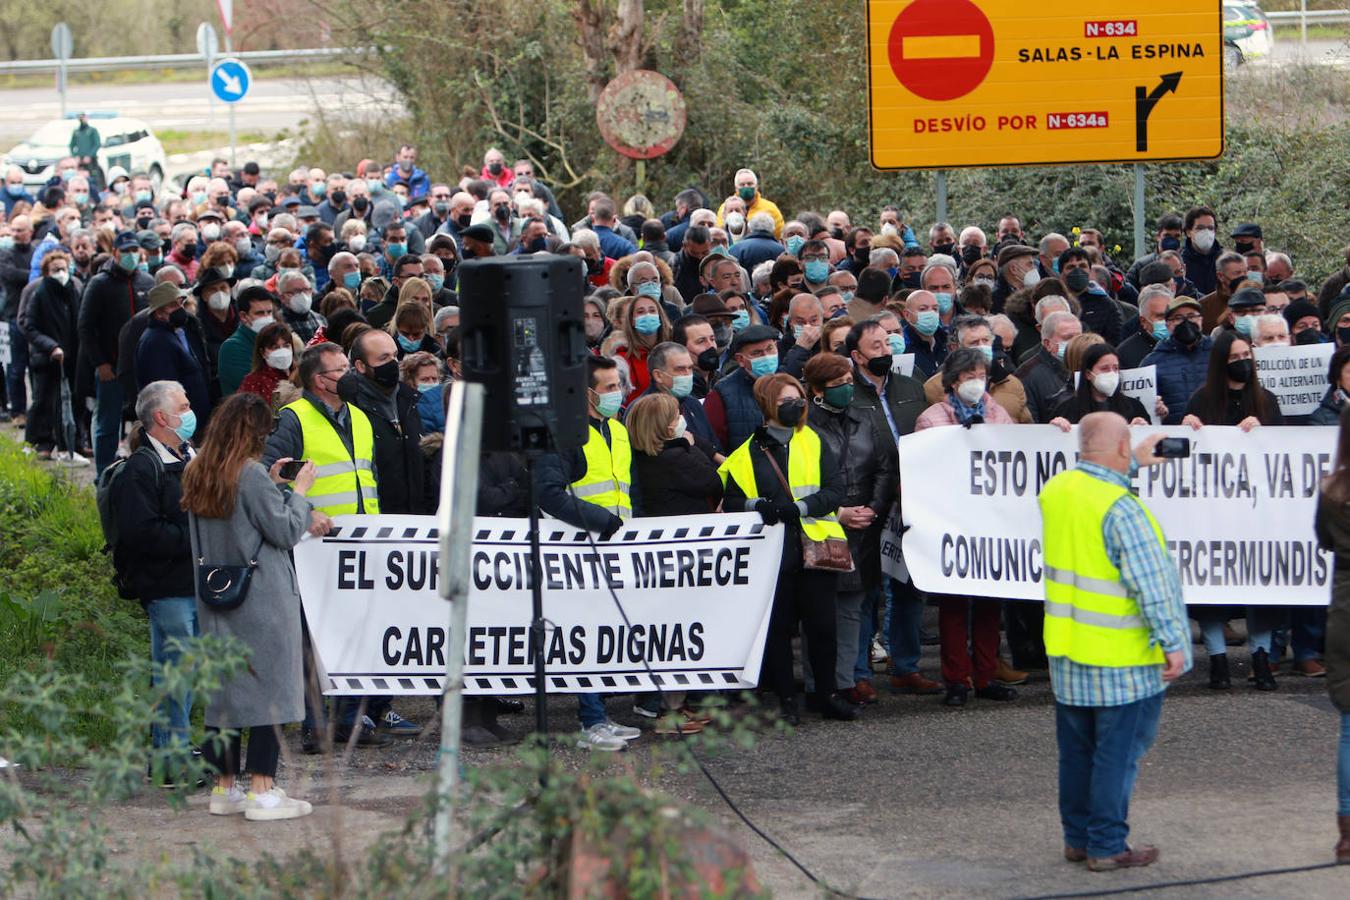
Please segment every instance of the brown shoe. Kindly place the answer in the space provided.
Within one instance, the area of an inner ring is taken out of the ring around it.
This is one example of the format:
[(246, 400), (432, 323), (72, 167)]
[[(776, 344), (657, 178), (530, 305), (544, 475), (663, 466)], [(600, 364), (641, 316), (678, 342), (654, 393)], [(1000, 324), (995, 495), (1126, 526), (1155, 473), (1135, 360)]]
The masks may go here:
[(1083, 863), (1087, 861), (1088, 857), (1087, 851), (1083, 849), (1065, 846), (1063, 851), (1064, 859), (1071, 863)]
[(705, 726), (712, 724), (715, 718), (712, 715), (702, 710), (692, 708), (687, 705), (682, 707), (677, 711), (681, 714), (689, 721), (693, 721)]
[(1014, 669), (1006, 663), (1000, 658), (997, 663), (996, 669), (994, 675), (994, 680), (1004, 684), (1013, 686), (1025, 684), (1030, 676), (1025, 672)]
[(861, 679), (856, 682), (852, 692), (857, 698), (850, 701), (862, 705), (870, 705), (875, 704), (878, 700), (878, 694), (869, 679)]
[(701, 733), (704, 729), (704, 725), (699, 722), (688, 719), (683, 715), (677, 712), (671, 712), (663, 715), (658, 721), (654, 730), (656, 734), (669, 735), (691, 735)]
[(1319, 660), (1313, 659), (1306, 659), (1295, 664), (1292, 671), (1295, 674), (1311, 678), (1321, 678), (1326, 676), (1327, 671), (1325, 667)]
[(1335, 848), (1336, 860), (1337, 864), (1350, 864), (1350, 816), (1338, 816), (1338, 823), (1340, 839)]
[(1100, 858), (1089, 857), (1086, 861), (1088, 869), (1095, 872), (1108, 871), (1124, 868), (1142, 867), (1150, 865), (1158, 860), (1160, 853), (1156, 847), (1146, 845), (1136, 848), (1127, 848), (1124, 852), (1110, 857)]
[(889, 677), (889, 689), (895, 693), (908, 694), (931, 695), (941, 693), (943, 689), (940, 683), (926, 678), (916, 671), (907, 675), (901, 676), (893, 675)]

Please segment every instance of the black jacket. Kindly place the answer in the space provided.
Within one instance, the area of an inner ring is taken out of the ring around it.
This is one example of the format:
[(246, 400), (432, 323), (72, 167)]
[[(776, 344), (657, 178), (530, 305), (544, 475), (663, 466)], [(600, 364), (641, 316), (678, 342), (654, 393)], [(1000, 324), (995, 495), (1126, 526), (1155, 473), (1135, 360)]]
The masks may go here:
[[(785, 477), (789, 471), (789, 454), (791, 445), (782, 445), (762, 425), (754, 434), (749, 443), (756, 488), (761, 497), (776, 502), (792, 499), (764, 454), (772, 452)], [(816, 518), (835, 513), (843, 501), (845, 488), (839, 469), (839, 462), (828, 442), (822, 440), (820, 465), (821, 483), (820, 490), (804, 499), (807, 515)], [(796, 572), (802, 568), (801, 526), (799, 522), (790, 522), (786, 524), (780, 572)], [(741, 486), (729, 477), (726, 486), (723, 507), (726, 512), (745, 512), (747, 498)]]
[(1150, 333), (1141, 330), (1124, 340), (1117, 348), (1117, 355), (1121, 370), (1137, 368), (1141, 365), (1144, 358), (1153, 351), (1159, 341)]
[(147, 307), (146, 293), (154, 286), (153, 277), (138, 271), (127, 273), (110, 259), (89, 282), (84, 291), (78, 318), (81, 353), (91, 370), (107, 363), (116, 370), (119, 358), (118, 340), (122, 327), (139, 311)]
[(857, 591), (873, 587), (880, 583), (880, 536), (895, 498), (898, 479), (898, 458), (893, 449), (889, 432), (882, 434), (866, 408), (852, 406), (838, 413), (831, 412), (816, 404), (810, 412), (810, 424), (831, 449), (839, 462), (844, 491), (840, 507), (867, 506), (876, 514), (873, 525), (865, 529), (844, 528), (855, 565), (854, 572), (840, 575), (838, 586), (839, 591)]
[(1106, 411), (1115, 412), (1131, 423), (1136, 417), (1151, 421), (1150, 413), (1138, 399), (1124, 394), (1118, 391), (1103, 404), (1093, 404), (1085, 401), (1081, 395), (1076, 393), (1060, 403), (1054, 411), (1054, 417), (1061, 417), (1073, 424), (1078, 424), (1088, 413)]
[(114, 483), (111, 498), (119, 540), (113, 554), (118, 571), (124, 574), (133, 592), (144, 604), (160, 598), (193, 596), (194, 590), (188, 514), (181, 509), (181, 478), (186, 462), (165, 463), (157, 459), (157, 452), (146, 437), (142, 448), (130, 456)]
[(1072, 395), (1071, 378), (1062, 362), (1047, 351), (1042, 344), (1032, 357), (1014, 373), (1023, 383), (1026, 393), (1028, 410), (1035, 424), (1046, 424), (1052, 419), (1059, 404)]
[(692, 303), (693, 298), (706, 290), (700, 280), (699, 273), (701, 262), (690, 257), (682, 249), (676, 256), (672, 269), (674, 285), (680, 293), (686, 304)]
[(723, 494), (720, 476), (710, 457), (702, 450), (682, 438), (666, 442), (659, 454), (652, 456), (635, 450), (633, 456), (634, 479), (640, 483), (644, 504), (644, 516), (663, 516), (705, 514), (714, 511)]
[(30, 365), (36, 368), (51, 364), (51, 352), (60, 346), (64, 353), (63, 366), (68, 378), (73, 378), (79, 351), (78, 319), (79, 289), (74, 277), (64, 286), (49, 277), (44, 276), (32, 286), (19, 310), (18, 323), (29, 345)]
[(173, 380), (182, 385), (197, 419), (198, 437), (204, 433), (218, 390), (213, 391), (205, 345), (199, 326), (193, 317), (189, 316), (183, 331), (187, 341), (187, 350), (175, 330), (167, 323), (150, 317), (135, 349), (136, 392), (152, 382), (160, 380)]
[(885, 402), (900, 436), (913, 433), (918, 418), (929, 405), (924, 393), (923, 384), (917, 380), (893, 372), (889, 374), (884, 385), (885, 397), (879, 398), (876, 390), (867, 378), (855, 365), (854, 374), (854, 394), (851, 406), (867, 412), (879, 434), (892, 437), (891, 428), (881, 404)]
[(31, 260), (35, 247), (31, 242), (21, 247), (17, 245), (7, 250), (0, 250), (0, 293), (3, 293), (3, 315), (6, 320), (12, 320), (17, 316), (21, 293), (29, 281)]
[(420, 448), (421, 420), (417, 412), (418, 392), (402, 384), (397, 385), (392, 397), (396, 418), (390, 418), (387, 405), (377, 402), (376, 392), (380, 390), (362, 376), (353, 373), (356, 383), (365, 382), (353, 395), (343, 397), (366, 414), (372, 426), (380, 513), (435, 514), (436, 502), (427, 492), (426, 459)]

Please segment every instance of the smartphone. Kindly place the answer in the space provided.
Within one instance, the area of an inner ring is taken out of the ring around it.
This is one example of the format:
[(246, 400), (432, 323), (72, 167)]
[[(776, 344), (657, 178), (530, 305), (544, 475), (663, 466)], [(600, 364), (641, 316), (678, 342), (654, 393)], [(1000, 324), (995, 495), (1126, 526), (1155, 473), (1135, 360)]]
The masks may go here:
[(1191, 444), (1190, 439), (1183, 437), (1163, 438), (1155, 447), (1154, 453), (1158, 458), (1175, 459), (1187, 458), (1190, 456)]
[(303, 460), (292, 460), (283, 464), (279, 470), (279, 474), (282, 479), (288, 481), (294, 480), (307, 462)]

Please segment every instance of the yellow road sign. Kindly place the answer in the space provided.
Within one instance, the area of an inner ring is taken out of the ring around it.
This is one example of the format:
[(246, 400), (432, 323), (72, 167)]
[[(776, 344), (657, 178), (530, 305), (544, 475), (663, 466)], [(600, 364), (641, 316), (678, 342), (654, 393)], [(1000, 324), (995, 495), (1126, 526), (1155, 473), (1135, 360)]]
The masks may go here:
[(996, 0), (868, 0), (869, 129), (872, 164), (879, 169), (910, 169), (1029, 164), (1124, 162), (1215, 158), (1224, 148), (1222, 9), (1215, 0), (1051, 0), (1030, 4)]

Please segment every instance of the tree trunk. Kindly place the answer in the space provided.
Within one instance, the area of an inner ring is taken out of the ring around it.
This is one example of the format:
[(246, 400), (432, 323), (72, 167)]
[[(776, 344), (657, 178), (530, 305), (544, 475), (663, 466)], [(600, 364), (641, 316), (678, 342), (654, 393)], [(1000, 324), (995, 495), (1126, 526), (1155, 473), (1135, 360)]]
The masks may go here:
[(615, 62), (616, 74), (620, 74), (640, 68), (644, 52), (643, 42), (644, 10), (644, 0), (619, 0), (617, 21), (610, 27), (609, 40), (610, 48)]
[(606, 37), (606, 21), (608, 17), (605, 0), (577, 0), (574, 15), (578, 28), (579, 41), (584, 56), (588, 82), (588, 94), (592, 103), (596, 102), (608, 81)]
[(675, 57), (681, 72), (696, 63), (701, 54), (704, 11), (704, 0), (683, 0), (683, 9), (681, 26), (675, 42)]

